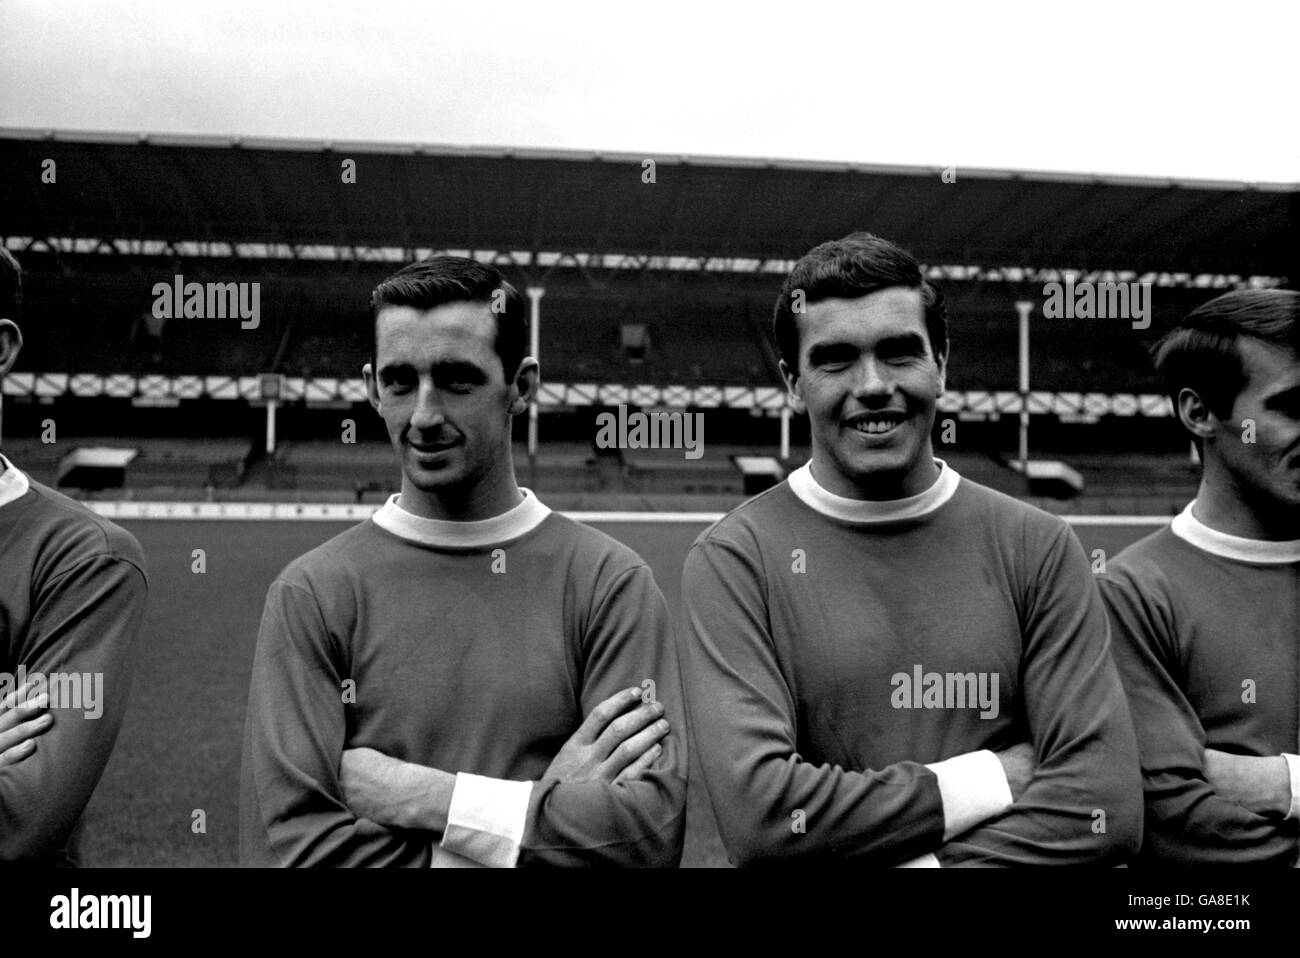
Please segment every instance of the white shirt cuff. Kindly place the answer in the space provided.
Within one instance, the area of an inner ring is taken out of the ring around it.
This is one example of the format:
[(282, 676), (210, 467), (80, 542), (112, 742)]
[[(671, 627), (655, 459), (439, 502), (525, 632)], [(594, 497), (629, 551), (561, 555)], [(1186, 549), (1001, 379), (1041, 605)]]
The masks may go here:
[(991, 750), (982, 750), (959, 755), (927, 766), (938, 778), (944, 813), (944, 840), (946, 841), (1003, 812), (1012, 805), (1013, 799), (1010, 788), (1000, 762)]
[[(526, 824), (527, 812), (533, 783), (503, 780), (461, 772), (457, 774), (448, 814), (448, 822), (440, 846), (442, 850), (489, 867), (515, 867)], [(434, 867), (440, 867), (435, 855)]]
[(438, 844), (434, 844), (431, 849), (432, 855), (429, 868), (480, 868), (487, 867), (479, 863), (446, 850)]
[(1287, 763), (1290, 777), (1291, 799), (1290, 808), (1287, 815), (1288, 820), (1300, 818), (1300, 755), (1283, 753), (1283, 757)]
[(899, 864), (894, 867), (907, 868), (937, 868), (941, 867), (940, 863), (936, 856), (932, 853), (927, 853), (923, 855)]

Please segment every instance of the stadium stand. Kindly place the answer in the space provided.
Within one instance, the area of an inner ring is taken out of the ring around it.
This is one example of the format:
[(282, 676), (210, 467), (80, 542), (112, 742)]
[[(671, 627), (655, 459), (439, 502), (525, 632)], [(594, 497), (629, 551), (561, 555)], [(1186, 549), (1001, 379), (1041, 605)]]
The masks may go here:
[[(33, 331), (18, 367), (26, 370), (169, 375), (274, 372), (295, 376), (356, 377), (371, 348), (367, 303), (370, 290), (391, 270), (373, 266), (345, 276), (329, 275), (327, 264), (282, 264), (282, 272), (269, 278), (244, 264), (240, 270), (209, 260), (185, 266), (185, 281), (261, 282), (262, 312), (257, 330), (241, 329), (238, 324), (178, 319), (149, 322), (153, 283), (170, 280), (173, 274), (138, 262), (131, 272), (100, 272), (105, 257), (34, 255), (23, 257), (27, 276), (25, 318)], [(775, 350), (766, 338), (780, 277), (740, 284), (715, 277), (663, 287), (624, 282), (593, 290), (572, 270), (552, 278), (544, 303), (541, 350), (547, 381), (712, 385), (779, 384)], [(1153, 291), (1150, 329), (1135, 332), (1127, 320), (1049, 319), (1041, 315), (1041, 288), (1014, 284), (949, 280), (940, 284), (948, 303), (954, 360), (948, 382), (953, 389), (1006, 389), (1017, 380), (1017, 299), (1036, 302), (1031, 322), (1031, 381), (1035, 389), (1113, 392), (1158, 392), (1147, 351), (1163, 328), (1220, 290), (1161, 287)], [(620, 342), (622, 324), (644, 325), (650, 340), (644, 355), (632, 360)]]
[[(619, 496), (642, 502), (736, 498), (742, 483), (731, 454), (777, 452), (780, 379), (767, 330), (774, 296), (791, 261), (815, 243), (863, 227), (911, 247), (948, 299), (953, 349), (942, 416), (960, 422), (957, 445), (942, 452), (975, 479), (1023, 495), (1023, 481), (1008, 468), (1017, 414), (1017, 300), (1032, 301), (1030, 368), (1035, 447), (1070, 460), (1095, 494), (1114, 502), (1185, 495), (1192, 473), (1151, 371), (1147, 351), (1165, 325), (1228, 287), (1283, 284), (1300, 272), (1299, 199), (1294, 187), (968, 170), (946, 185), (936, 169), (659, 156), (656, 183), (642, 182), (642, 157), (536, 151), (0, 130), (0, 238), (26, 268), (25, 348), (6, 389), (6, 445), (39, 475), (58, 460), (34, 439), (49, 416), (59, 420), (61, 448), (74, 434), (139, 448), (124, 494), (379, 498), (397, 479), (380, 425), (365, 404), (357, 377), (370, 349), (368, 291), (402, 262), (437, 251), (462, 251), (498, 265), (519, 287), (542, 287), (540, 349), (545, 386), (540, 451), (518, 462), (547, 493)], [(703, 408), (709, 425), (705, 457), (693, 462), (666, 451), (593, 449), (593, 416), (617, 403)], [(1049, 319), (1042, 314), (1044, 285), (1069, 273), (1085, 279), (1152, 282), (1152, 322), (1142, 331), (1123, 320)], [(231, 319), (160, 319), (152, 314), (153, 286), (181, 274), (186, 281), (259, 284), (261, 309), (256, 330)], [(259, 373), (288, 376), (275, 453), (264, 454)], [(806, 423), (790, 423), (790, 464), (807, 449)], [(44, 158), (58, 160), (59, 189), (38, 182)], [(340, 184), (339, 162), (358, 158), (358, 183)], [(339, 443), (339, 423), (349, 417), (358, 425), (356, 445)]]

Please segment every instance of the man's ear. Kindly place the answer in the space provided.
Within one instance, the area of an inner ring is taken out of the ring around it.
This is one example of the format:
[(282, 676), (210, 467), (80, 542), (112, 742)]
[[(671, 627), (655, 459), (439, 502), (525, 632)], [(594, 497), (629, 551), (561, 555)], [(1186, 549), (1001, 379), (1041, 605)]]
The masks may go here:
[(779, 363), (779, 369), (786, 386), (790, 404), (796, 413), (803, 415), (807, 410), (802, 396), (801, 383), (796, 373), (792, 372), (783, 358)]
[(935, 360), (938, 370), (938, 380), (936, 397), (941, 397), (946, 390), (946, 376), (947, 364), (949, 353), (949, 346), (945, 345), (944, 353), (936, 355)]
[(540, 381), (540, 367), (538, 361), (532, 357), (525, 357), (520, 363), (509, 389), (510, 401), (508, 411), (511, 416), (519, 415), (525, 412), (537, 394)]
[(1184, 388), (1178, 393), (1176, 413), (1185, 428), (1203, 442), (1212, 437), (1217, 419), (1199, 394), (1191, 388)]
[(12, 319), (0, 319), (0, 377), (5, 376), (12, 368), (23, 345), (23, 340), (20, 328)]
[(366, 363), (363, 367), (362, 373), (368, 401), (374, 410), (378, 413), (382, 415), (382, 406), (378, 391), (378, 386), (372, 363)]

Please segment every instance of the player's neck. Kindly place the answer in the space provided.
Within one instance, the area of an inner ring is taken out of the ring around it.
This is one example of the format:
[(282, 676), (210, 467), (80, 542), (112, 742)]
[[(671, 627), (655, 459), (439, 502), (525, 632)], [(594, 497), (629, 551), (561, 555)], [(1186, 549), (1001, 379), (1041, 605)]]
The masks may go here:
[(929, 490), (939, 478), (939, 468), (934, 460), (932, 448), (927, 447), (924, 455), (904, 473), (885, 473), (870, 476), (848, 477), (827, 464), (815, 451), (809, 466), (813, 478), (822, 489), (846, 499), (886, 502), (910, 498)]
[(1300, 539), (1300, 511), (1286, 509), (1278, 504), (1261, 502), (1235, 488), (1228, 482), (1207, 474), (1202, 478), (1192, 511), (1198, 521), (1213, 530), (1236, 537), (1260, 541), (1291, 541)]
[(419, 517), (446, 521), (469, 522), (487, 520), (503, 514), (518, 506), (524, 497), (510, 470), (509, 474), (491, 483), (481, 483), (468, 490), (452, 489), (433, 492), (416, 488), (404, 477), (398, 504), (404, 510)]

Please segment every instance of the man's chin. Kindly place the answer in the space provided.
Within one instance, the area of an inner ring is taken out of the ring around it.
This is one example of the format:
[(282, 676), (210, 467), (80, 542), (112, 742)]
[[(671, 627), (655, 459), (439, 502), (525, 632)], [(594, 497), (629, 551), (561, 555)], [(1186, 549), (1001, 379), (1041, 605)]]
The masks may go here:
[(848, 450), (841, 447), (837, 459), (837, 471), (850, 485), (863, 492), (884, 493), (888, 499), (904, 496), (906, 487), (914, 484), (913, 477), (920, 477), (922, 466), (917, 462), (925, 453), (907, 444), (899, 444), (866, 450), (859, 448)]
[(464, 474), (458, 463), (431, 464), (408, 461), (404, 471), (407, 478), (414, 487), (424, 492), (438, 492), (453, 489), (464, 483)]
[(913, 467), (913, 457), (908, 455), (908, 450), (898, 447), (884, 447), (870, 450), (854, 450), (842, 459), (850, 474), (864, 480), (886, 479), (892, 477), (901, 477), (907, 475)]

